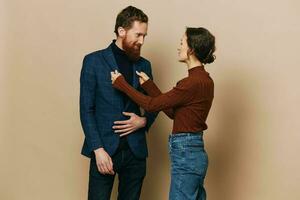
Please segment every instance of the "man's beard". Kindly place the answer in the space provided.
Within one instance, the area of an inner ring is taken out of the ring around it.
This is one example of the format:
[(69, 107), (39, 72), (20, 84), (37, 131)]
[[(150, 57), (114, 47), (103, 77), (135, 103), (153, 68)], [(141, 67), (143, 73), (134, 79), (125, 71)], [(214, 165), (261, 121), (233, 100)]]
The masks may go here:
[(122, 45), (123, 49), (128, 57), (129, 57), (129, 59), (133, 61), (137, 61), (140, 57), (141, 47), (143, 45), (137, 44), (133, 44), (131, 45), (128, 41), (127, 43), (127, 38), (126, 38), (122, 41)]

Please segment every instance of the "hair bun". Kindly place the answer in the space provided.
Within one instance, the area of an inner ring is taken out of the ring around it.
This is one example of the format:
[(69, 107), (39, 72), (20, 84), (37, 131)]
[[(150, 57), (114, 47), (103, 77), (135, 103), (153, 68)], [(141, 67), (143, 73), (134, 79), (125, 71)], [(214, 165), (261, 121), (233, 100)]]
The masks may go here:
[(203, 60), (203, 64), (208, 64), (213, 63), (216, 58), (216, 56), (212, 53), (211, 53)]
[(188, 47), (192, 50), (199, 61), (203, 64), (208, 64), (214, 62), (215, 58), (216, 58), (214, 54), (215, 50), (216, 50), (215, 43), (215, 37), (206, 29), (202, 27), (198, 28), (194, 28), (188, 27), (186, 30), (187, 41)]

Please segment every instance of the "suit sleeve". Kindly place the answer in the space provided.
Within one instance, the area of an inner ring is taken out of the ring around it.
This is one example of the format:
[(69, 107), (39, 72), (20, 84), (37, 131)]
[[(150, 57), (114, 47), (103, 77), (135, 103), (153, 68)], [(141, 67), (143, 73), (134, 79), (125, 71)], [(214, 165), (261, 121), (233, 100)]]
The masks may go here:
[(92, 57), (86, 56), (83, 61), (83, 64), (81, 72), (80, 81), (80, 117), (81, 123), (87, 144), (91, 152), (99, 148), (103, 147), (103, 144), (98, 132), (96, 124), (95, 109), (96, 86), (97, 88), (96, 76), (92, 60)]

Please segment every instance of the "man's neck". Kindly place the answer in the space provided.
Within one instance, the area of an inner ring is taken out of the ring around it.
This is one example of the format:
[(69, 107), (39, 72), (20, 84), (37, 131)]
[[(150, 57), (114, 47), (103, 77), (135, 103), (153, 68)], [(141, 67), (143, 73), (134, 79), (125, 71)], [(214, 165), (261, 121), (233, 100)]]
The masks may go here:
[(117, 47), (123, 50), (124, 50), (122, 46), (122, 40), (119, 38), (117, 38), (115, 43)]

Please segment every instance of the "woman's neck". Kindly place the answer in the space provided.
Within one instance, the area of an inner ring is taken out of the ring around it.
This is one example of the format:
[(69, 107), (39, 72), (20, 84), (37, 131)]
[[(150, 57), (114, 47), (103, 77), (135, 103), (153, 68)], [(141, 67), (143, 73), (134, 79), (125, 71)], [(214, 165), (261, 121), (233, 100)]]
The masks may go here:
[(203, 65), (198, 59), (193, 56), (191, 56), (186, 62), (188, 70), (189, 70), (198, 66), (203, 66)]

